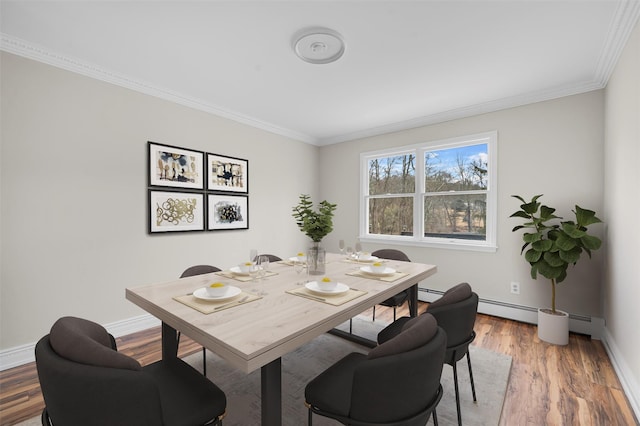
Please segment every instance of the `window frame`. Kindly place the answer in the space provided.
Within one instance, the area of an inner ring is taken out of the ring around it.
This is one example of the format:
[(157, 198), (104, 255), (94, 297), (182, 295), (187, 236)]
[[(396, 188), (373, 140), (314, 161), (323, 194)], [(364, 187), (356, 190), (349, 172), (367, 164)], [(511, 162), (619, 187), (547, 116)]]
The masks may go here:
[[(425, 142), (408, 146), (403, 146), (374, 151), (360, 153), (360, 180), (359, 239), (364, 242), (463, 250), (496, 252), (497, 248), (496, 242), (497, 226), (497, 131), (490, 131), (481, 133)], [(424, 154), (430, 151), (456, 148), (487, 143), (487, 152), (488, 182), (486, 192), (487, 202), (486, 225), (486, 236), (484, 240), (475, 240), (458, 238), (432, 237), (424, 236), (425, 165)], [(369, 195), (369, 160), (384, 157), (402, 156), (408, 154), (415, 154), (415, 188), (413, 193), (391, 194), (387, 197), (383, 197), (379, 195)], [(375, 198), (391, 198), (398, 196), (413, 197), (413, 235), (395, 235), (369, 234), (369, 218), (368, 199)]]

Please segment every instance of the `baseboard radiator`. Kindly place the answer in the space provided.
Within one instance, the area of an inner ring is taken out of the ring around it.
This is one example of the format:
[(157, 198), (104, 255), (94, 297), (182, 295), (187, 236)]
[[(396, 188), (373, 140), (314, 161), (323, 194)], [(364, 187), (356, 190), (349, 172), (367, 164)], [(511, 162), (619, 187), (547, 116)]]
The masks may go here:
[[(481, 297), (479, 300), (478, 312), (486, 314), (532, 324), (537, 324), (537, 308), (494, 300), (486, 299)], [(601, 318), (570, 314), (570, 331), (576, 333), (587, 335), (594, 339), (600, 340), (604, 331), (604, 320)], [(418, 298), (422, 301), (431, 302), (441, 297), (444, 292), (425, 288), (419, 288), (419, 293)]]

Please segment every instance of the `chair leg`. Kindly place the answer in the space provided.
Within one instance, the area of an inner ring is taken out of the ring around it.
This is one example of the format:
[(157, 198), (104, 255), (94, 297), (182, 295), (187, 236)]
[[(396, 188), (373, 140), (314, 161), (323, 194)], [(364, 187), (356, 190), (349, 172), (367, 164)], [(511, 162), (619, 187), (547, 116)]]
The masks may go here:
[(395, 305), (393, 308), (393, 319), (395, 323), (396, 320), (396, 311), (397, 307)]
[(434, 424), (434, 426), (438, 426), (438, 421), (435, 407), (432, 413), (433, 420)]
[(207, 376), (206, 358), (206, 351), (205, 347), (202, 348), (203, 356), (203, 376)]
[(352, 331), (352, 327), (353, 323), (352, 322), (352, 318), (350, 318), (349, 330), (349, 334), (353, 334)]
[(372, 321), (375, 321), (375, 304), (373, 307), (373, 316)]
[(477, 402), (476, 394), (473, 376), (471, 364), (470, 355), (469, 351), (467, 351), (466, 355), (467, 357), (469, 374), (470, 378), (470, 382), (472, 390), (473, 398), (473, 402)]
[(41, 422), (42, 426), (51, 426), (52, 423), (48, 414), (47, 408), (45, 407), (42, 412), (41, 417)]
[(457, 369), (456, 363), (454, 360), (452, 367), (453, 367), (455, 392), (456, 402), (457, 413), (458, 423), (459, 426), (462, 426), (461, 415), (460, 405), (459, 390), (458, 384)]
[(312, 426), (312, 411), (311, 407), (309, 407), (308, 412), (308, 426)]

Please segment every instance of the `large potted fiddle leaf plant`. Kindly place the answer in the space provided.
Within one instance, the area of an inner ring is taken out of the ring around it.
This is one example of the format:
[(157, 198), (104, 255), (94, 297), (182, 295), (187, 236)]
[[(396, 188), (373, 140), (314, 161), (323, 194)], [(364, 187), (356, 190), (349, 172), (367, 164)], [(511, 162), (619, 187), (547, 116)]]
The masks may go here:
[(306, 234), (313, 242), (313, 246), (309, 249), (307, 260), (310, 274), (317, 275), (322, 275), (325, 271), (325, 250), (319, 245), (323, 238), (333, 230), (333, 224), (332, 219), (337, 205), (324, 200), (320, 202), (317, 209), (314, 209), (313, 203), (310, 196), (302, 193), (299, 197), (299, 204), (293, 207), (293, 215), (300, 230)]
[(551, 308), (538, 309), (538, 335), (540, 339), (555, 344), (564, 345), (568, 344), (569, 319), (568, 313), (556, 309), (556, 286), (566, 279), (569, 266), (577, 263), (584, 252), (591, 258), (592, 251), (599, 249), (601, 245), (601, 239), (588, 233), (588, 226), (601, 222), (594, 211), (582, 208), (576, 205), (573, 211), (576, 220), (563, 221), (561, 217), (555, 215), (556, 209), (543, 205), (538, 201), (542, 194), (534, 196), (529, 202), (517, 195), (512, 196), (522, 202), (519, 210), (513, 213), (510, 217), (524, 219), (524, 223), (513, 228), (513, 232), (525, 229), (522, 237), (524, 244), (521, 249), (521, 253), (530, 265), (531, 278), (536, 279), (540, 275), (549, 280), (551, 287)]

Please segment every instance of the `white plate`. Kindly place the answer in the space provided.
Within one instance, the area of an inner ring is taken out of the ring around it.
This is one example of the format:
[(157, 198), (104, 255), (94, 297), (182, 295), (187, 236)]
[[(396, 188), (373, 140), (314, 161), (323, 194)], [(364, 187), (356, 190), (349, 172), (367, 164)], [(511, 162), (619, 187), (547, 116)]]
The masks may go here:
[(249, 275), (249, 271), (245, 272), (242, 272), (239, 267), (235, 266), (229, 269), (233, 274), (240, 275)]
[(386, 276), (394, 274), (397, 271), (394, 269), (389, 267), (385, 267), (385, 269), (381, 272), (374, 272), (371, 267), (372, 266), (364, 266), (360, 268), (361, 271), (367, 274), (378, 276)]
[(227, 290), (225, 294), (221, 296), (209, 296), (207, 292), (206, 288), (199, 288), (193, 292), (194, 297), (202, 300), (213, 301), (222, 301), (230, 299), (240, 294), (242, 291), (240, 288), (232, 286), (227, 286)]
[(320, 289), (316, 281), (311, 281), (313, 282), (306, 283), (305, 286), (307, 289), (313, 292), (318, 293), (325, 295), (337, 295), (345, 293), (349, 290), (349, 286), (345, 284), (341, 283), (337, 283), (336, 288), (332, 290), (324, 290)]
[(294, 262), (306, 262), (306, 256), (303, 256), (302, 259), (301, 259), (297, 257), (291, 257), (290, 256), (289, 261)]

